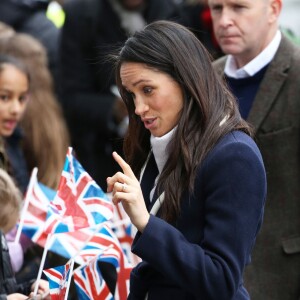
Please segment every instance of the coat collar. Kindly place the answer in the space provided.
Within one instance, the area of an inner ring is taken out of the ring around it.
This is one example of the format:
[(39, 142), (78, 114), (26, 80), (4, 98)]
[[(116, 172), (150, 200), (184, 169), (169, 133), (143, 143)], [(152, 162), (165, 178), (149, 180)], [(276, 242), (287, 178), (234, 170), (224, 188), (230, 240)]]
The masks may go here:
[[(268, 67), (254, 101), (247, 120), (249, 123), (253, 125), (256, 131), (259, 129), (273, 104), (277, 96), (287, 77), (287, 74), (292, 62), (292, 56), (294, 51), (294, 47), (292, 43), (282, 34), (282, 39), (278, 50), (274, 58), (270, 63)], [(218, 74), (222, 74), (224, 77), (224, 69), (226, 60), (226, 56), (217, 60), (214, 64), (215, 69)]]
[(270, 63), (261, 84), (254, 101), (250, 112), (247, 121), (253, 125), (256, 131), (259, 129), (264, 120), (276, 99), (278, 94), (286, 79), (288, 71), (290, 67), (293, 53), (293, 46), (291, 42), (287, 40), (287, 38), (283, 36), (278, 50), (274, 58)]

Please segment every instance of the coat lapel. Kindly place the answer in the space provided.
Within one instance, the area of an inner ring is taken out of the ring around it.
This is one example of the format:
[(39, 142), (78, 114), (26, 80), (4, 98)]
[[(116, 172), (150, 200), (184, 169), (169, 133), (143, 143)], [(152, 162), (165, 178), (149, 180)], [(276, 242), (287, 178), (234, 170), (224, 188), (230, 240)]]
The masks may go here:
[(286, 37), (282, 36), (282, 40), (278, 50), (274, 58), (271, 62), (266, 72), (256, 96), (249, 114), (247, 121), (254, 126), (255, 130), (257, 131), (268, 114), (272, 106), (276, 99), (279, 92), (287, 77), (287, 72), (290, 67), (291, 61), (291, 55), (293, 51), (290, 44), (287, 40)]

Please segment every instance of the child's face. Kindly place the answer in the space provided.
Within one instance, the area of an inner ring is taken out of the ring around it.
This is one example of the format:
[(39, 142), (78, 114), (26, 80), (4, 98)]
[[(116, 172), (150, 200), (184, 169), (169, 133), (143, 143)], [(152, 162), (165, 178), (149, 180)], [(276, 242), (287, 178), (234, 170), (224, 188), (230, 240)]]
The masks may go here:
[(0, 72), (0, 136), (6, 137), (11, 135), (19, 122), (23, 115), (28, 102), (29, 95), (28, 92), (29, 88), (29, 84), (27, 76), (20, 70), (14, 66), (9, 64), (4, 64), (2, 69)]

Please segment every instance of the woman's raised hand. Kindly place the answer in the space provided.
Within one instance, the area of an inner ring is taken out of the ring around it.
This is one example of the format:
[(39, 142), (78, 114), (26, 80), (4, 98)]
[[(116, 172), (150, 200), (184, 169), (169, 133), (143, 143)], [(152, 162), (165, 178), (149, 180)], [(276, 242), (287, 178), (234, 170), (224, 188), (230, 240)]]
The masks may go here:
[(118, 172), (111, 177), (107, 177), (107, 192), (112, 193), (112, 200), (115, 205), (121, 202), (133, 225), (142, 233), (144, 229), (149, 220), (150, 215), (147, 210), (140, 185), (131, 168), (122, 158), (122, 157), (115, 152), (113, 152), (113, 157), (119, 165), (123, 172)]

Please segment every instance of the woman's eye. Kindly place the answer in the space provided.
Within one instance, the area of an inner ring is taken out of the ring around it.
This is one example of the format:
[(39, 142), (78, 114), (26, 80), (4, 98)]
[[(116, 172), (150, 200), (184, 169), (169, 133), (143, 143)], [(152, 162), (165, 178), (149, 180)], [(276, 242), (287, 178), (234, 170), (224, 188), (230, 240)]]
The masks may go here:
[(152, 92), (152, 88), (150, 87), (144, 87), (143, 90), (145, 94), (148, 94)]

